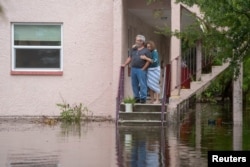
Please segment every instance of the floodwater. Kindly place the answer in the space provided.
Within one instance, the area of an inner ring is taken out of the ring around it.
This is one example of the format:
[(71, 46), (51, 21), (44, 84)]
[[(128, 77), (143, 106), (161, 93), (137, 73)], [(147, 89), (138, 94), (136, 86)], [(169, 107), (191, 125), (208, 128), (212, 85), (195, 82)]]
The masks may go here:
[(165, 167), (169, 166), (178, 167), (198, 166), (200, 167), (207, 166), (207, 150), (250, 150), (250, 108), (244, 111), (243, 117), (244, 121), (242, 125), (233, 125), (232, 118), (232, 112), (229, 106), (225, 106), (206, 104), (197, 104), (195, 108), (182, 115), (183, 120), (179, 125), (162, 128), (160, 127), (149, 127), (145, 126), (139, 127), (122, 127), (116, 128), (114, 123), (106, 122), (101, 122), (83, 123), (76, 125), (61, 124), (59, 123), (53, 126), (29, 121), (24, 122), (17, 120), (0, 120), (0, 167), (118, 167)]

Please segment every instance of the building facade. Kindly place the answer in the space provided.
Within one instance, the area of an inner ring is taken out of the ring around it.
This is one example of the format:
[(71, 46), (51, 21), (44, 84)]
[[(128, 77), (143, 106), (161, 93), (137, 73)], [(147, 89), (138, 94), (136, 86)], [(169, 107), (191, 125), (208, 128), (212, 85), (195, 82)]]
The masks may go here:
[[(0, 0), (3, 11), (0, 18), (0, 109), (0, 116), (36, 116), (45, 115), (56, 116), (60, 114), (60, 111), (56, 104), (65, 101), (70, 104), (76, 104), (83, 103), (95, 116), (115, 116), (115, 104), (117, 93), (120, 65), (124, 62), (128, 55), (128, 51), (134, 41), (135, 35), (140, 34), (145, 35), (147, 40), (155, 40), (162, 65), (166, 64), (180, 55), (180, 40), (174, 37), (168, 37), (155, 33), (157, 26), (167, 25), (173, 29), (179, 29), (191, 20), (188, 15), (183, 15), (182, 5), (176, 3), (172, 0), (164, 0), (148, 6), (144, 0), (76, 0), (72, 1), (68, 0)], [(125, 79), (125, 96), (132, 96), (130, 83), (129, 68), (126, 68)], [(172, 74), (172, 89), (177, 81), (176, 75)], [(158, 13), (162, 14), (158, 18), (153, 15)], [(172, 65), (173, 71), (176, 67)]]

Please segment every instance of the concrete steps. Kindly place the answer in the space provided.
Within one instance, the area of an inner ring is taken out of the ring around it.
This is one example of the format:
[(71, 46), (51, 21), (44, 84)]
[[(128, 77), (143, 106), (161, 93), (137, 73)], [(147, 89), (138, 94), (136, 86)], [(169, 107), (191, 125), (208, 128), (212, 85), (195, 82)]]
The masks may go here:
[[(161, 121), (151, 120), (119, 120), (119, 125), (128, 126), (161, 126)], [(164, 121), (163, 124), (166, 125), (166, 121)]]
[[(161, 120), (161, 112), (129, 112), (131, 113), (127, 112), (121, 112), (119, 113), (120, 117), (119, 115), (120, 120), (154, 120), (158, 121)], [(166, 113), (164, 113), (164, 118), (166, 115)]]
[[(146, 104), (135, 103), (133, 107), (133, 111), (136, 112), (161, 112), (161, 104), (150, 104), (144, 103)], [(125, 105), (122, 103), (120, 106), (120, 111), (125, 111)]]
[(211, 81), (212, 81), (221, 73), (229, 66), (229, 63), (224, 63), (223, 65), (219, 66), (212, 66), (212, 72), (207, 74), (202, 74), (201, 76), (201, 80), (199, 81), (194, 81), (190, 83), (190, 89), (181, 89), (177, 104), (178, 103), (181, 103), (182, 101), (187, 99), (193, 95), (204, 90), (210, 85)]
[[(135, 104), (133, 107), (133, 112), (125, 112), (125, 105), (121, 103), (119, 115), (119, 119), (118, 121), (119, 125), (135, 125), (133, 126), (139, 125), (161, 126), (161, 104)], [(164, 112), (164, 124), (166, 124), (166, 112)]]

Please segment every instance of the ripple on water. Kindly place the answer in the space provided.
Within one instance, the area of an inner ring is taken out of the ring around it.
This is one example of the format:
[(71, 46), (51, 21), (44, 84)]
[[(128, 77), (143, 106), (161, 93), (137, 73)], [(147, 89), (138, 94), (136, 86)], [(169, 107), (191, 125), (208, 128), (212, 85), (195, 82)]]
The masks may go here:
[(40, 152), (36, 150), (31, 150), (27, 151), (26, 149), (26, 151), (18, 153), (10, 153), (8, 156), (8, 167), (58, 167), (60, 166), (59, 161), (59, 157), (58, 153), (44, 152)]

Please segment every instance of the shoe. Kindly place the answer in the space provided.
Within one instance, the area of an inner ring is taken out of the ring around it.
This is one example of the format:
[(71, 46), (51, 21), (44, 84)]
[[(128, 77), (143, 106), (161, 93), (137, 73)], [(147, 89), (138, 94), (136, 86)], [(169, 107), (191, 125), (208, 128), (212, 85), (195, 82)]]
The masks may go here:
[(135, 99), (135, 103), (140, 103), (140, 99)]
[(140, 101), (141, 104), (145, 104), (146, 102), (146, 100), (142, 99)]

